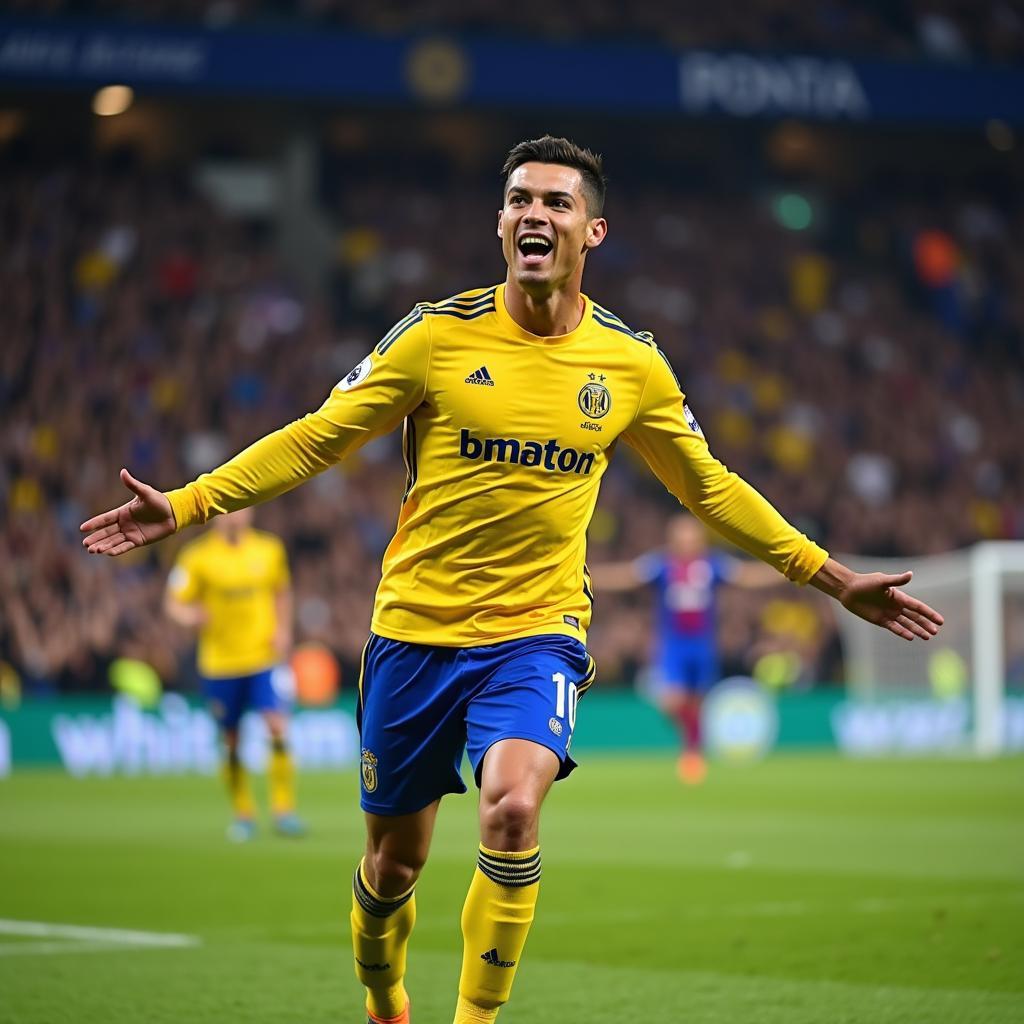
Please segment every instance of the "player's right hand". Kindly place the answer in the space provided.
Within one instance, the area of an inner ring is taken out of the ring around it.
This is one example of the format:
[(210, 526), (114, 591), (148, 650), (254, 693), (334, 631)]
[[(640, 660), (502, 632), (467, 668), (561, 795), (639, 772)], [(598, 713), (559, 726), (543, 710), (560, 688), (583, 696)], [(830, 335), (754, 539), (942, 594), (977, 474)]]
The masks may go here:
[(170, 503), (162, 492), (134, 478), (126, 469), (121, 469), (120, 479), (133, 494), (133, 498), (122, 506), (93, 517), (80, 525), (80, 531), (86, 534), (82, 543), (89, 553), (117, 556), (139, 547), (156, 542), (175, 532), (176, 524)]

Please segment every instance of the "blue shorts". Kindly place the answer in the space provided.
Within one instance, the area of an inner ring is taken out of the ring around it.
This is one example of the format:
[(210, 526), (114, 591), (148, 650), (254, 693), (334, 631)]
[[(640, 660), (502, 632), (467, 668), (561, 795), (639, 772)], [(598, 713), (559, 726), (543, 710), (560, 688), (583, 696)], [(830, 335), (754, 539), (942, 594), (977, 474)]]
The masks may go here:
[(660, 687), (704, 693), (720, 680), (720, 666), (715, 641), (694, 641), (676, 641), (662, 646), (655, 665), (657, 682)]
[(232, 731), (236, 729), (245, 710), (264, 712), (285, 710), (285, 703), (273, 685), (273, 668), (267, 670), (249, 675), (234, 677), (201, 677), (202, 692), (209, 705), (211, 713), (221, 729)]
[(459, 774), (464, 751), (468, 752), (478, 786), (483, 758), (490, 746), (502, 739), (517, 738), (533, 741), (554, 751), (561, 764), (557, 778), (566, 777), (577, 764), (567, 755), (575, 723), (576, 699), (594, 682), (595, 666), (581, 641), (559, 635), (547, 635), (470, 648), (435, 647), (397, 641), (371, 634), (363, 655), (358, 716), (361, 740), (361, 807), (380, 816), (415, 813), (447, 793), (464, 793), (467, 788)]

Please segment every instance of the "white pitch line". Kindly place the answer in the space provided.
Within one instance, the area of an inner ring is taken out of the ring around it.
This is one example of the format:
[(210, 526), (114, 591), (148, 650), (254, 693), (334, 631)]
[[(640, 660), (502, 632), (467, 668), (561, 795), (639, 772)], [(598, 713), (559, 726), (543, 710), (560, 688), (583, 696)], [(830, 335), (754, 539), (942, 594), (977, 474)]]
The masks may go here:
[(0, 958), (14, 956), (37, 956), (50, 955), (121, 951), (142, 948), (127, 946), (123, 943), (101, 942), (86, 942), (74, 940), (63, 940), (61, 941), (30, 941), (15, 943), (0, 943)]
[[(202, 941), (196, 936), (173, 933), (163, 933), (133, 930), (7, 919), (0, 919), (0, 935), (15, 935), (30, 938), (71, 940), (75, 943), (99, 944), (109, 947), (144, 948), (185, 948), (199, 945)], [(23, 948), (41, 950), (41, 946), (54, 947), (59, 946), (69, 951), (74, 947), (69, 943), (33, 943), (4, 944), (0, 948), (0, 953), (11, 956), (10, 950)], [(51, 947), (48, 952), (55, 951)]]

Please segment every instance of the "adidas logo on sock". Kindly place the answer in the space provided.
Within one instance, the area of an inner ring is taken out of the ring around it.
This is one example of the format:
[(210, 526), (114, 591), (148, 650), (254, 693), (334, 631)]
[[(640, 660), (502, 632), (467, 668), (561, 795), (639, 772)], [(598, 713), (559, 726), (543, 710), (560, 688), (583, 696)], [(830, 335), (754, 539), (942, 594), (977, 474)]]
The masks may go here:
[(356, 961), (364, 970), (371, 971), (385, 971), (390, 969), (391, 967), (390, 963), (376, 963), (368, 964), (356, 957)]
[(486, 367), (485, 365), (469, 374), (465, 380), (466, 383), (494, 387), (495, 383)]
[(505, 961), (500, 959), (496, 947), (482, 954), (480, 958), (492, 966), (504, 968), (511, 968), (516, 965), (516, 961)]

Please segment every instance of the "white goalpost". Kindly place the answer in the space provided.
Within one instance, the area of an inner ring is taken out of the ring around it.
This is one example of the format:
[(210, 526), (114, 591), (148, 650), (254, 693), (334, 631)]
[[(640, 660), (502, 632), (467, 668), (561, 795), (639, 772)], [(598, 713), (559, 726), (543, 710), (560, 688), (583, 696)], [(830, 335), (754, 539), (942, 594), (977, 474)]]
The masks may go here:
[(883, 559), (843, 556), (843, 560), (860, 571), (898, 572), (913, 567), (914, 578), (908, 590), (943, 613), (946, 624), (938, 637), (926, 643), (906, 643), (850, 615), (839, 616), (850, 698), (862, 701), (931, 701), (963, 714), (963, 745), (984, 758), (1024, 747), (1024, 700), (1007, 692), (1014, 689), (1024, 692), (1024, 542), (985, 542), (966, 550), (921, 558)]

